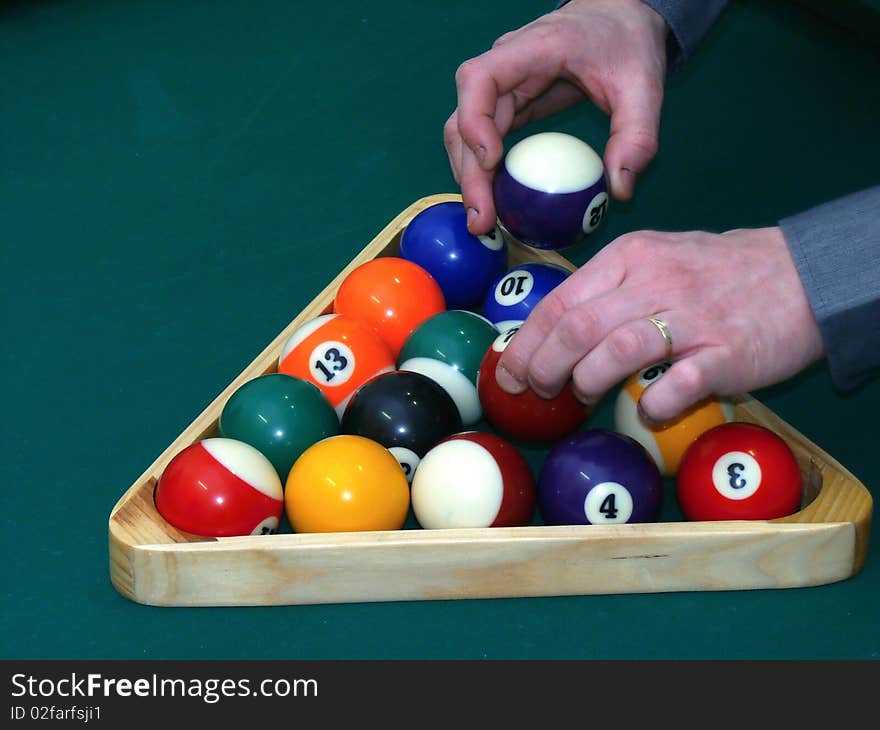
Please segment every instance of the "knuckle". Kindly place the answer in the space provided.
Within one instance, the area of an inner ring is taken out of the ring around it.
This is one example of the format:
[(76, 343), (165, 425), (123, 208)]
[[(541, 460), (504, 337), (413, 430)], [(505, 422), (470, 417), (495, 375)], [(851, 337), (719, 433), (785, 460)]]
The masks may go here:
[(496, 48), (510, 41), (514, 36), (516, 32), (515, 31), (511, 31), (502, 35), (495, 40), (492, 45), (492, 48)]
[(629, 258), (637, 259), (651, 254), (653, 250), (653, 243), (651, 235), (645, 230), (626, 234), (617, 239), (617, 244), (623, 253)]
[(458, 117), (457, 113), (453, 113), (446, 121), (443, 128), (444, 133), (444, 137), (450, 137), (458, 133)]
[(598, 403), (604, 394), (604, 391), (599, 388), (595, 379), (583, 368), (577, 367), (572, 374), (572, 387), (575, 394), (579, 401), (589, 403)]
[(556, 42), (559, 31), (559, 27), (554, 23), (546, 22), (537, 22), (533, 25), (531, 30), (533, 39), (537, 42), (542, 43), (551, 43)]
[(458, 127), (457, 118), (451, 117), (445, 124), (443, 130), (443, 138), (445, 146), (448, 150), (452, 150), (460, 136)]
[(540, 329), (545, 332), (549, 331), (553, 326), (567, 311), (567, 306), (564, 300), (560, 294), (556, 292), (549, 292), (538, 304), (529, 316), (529, 323), (535, 325)]
[(568, 310), (560, 317), (556, 329), (557, 336), (562, 346), (571, 351), (580, 351), (590, 342), (598, 328), (598, 321), (595, 313), (591, 309)]
[(640, 360), (640, 355), (644, 354), (647, 349), (646, 344), (638, 331), (630, 327), (621, 327), (609, 334), (606, 343), (610, 357), (619, 364), (628, 366), (634, 362)]
[(673, 388), (677, 395), (692, 402), (705, 394), (708, 379), (705, 372), (691, 360), (686, 360), (678, 363), (663, 379), (669, 378), (669, 386)]
[(459, 87), (469, 85), (474, 79), (484, 74), (483, 73), (480, 62), (475, 58), (471, 58), (464, 61), (459, 65), (455, 73), (455, 79), (456, 83)]

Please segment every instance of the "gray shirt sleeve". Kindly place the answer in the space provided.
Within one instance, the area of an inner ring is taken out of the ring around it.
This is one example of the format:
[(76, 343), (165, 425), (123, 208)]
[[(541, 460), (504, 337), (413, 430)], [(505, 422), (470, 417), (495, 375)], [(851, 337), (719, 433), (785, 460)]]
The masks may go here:
[(805, 288), (824, 343), (826, 357), (834, 385), (845, 390), (856, 387), (880, 370), (880, 185), (818, 206), (799, 214), (781, 220), (780, 225)]
[(704, 37), (727, 5), (729, 0), (641, 0), (663, 17), (670, 31), (667, 41), (667, 63), (670, 70), (678, 69), (688, 60), (699, 43)]

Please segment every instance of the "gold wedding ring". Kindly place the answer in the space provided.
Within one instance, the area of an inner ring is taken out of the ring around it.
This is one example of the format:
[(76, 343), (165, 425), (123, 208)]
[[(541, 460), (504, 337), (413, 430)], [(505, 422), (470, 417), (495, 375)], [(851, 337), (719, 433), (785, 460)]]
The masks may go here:
[(652, 316), (647, 318), (651, 323), (655, 325), (663, 337), (665, 342), (666, 348), (665, 359), (670, 360), (672, 356), (673, 342), (671, 334), (667, 323), (660, 319)]

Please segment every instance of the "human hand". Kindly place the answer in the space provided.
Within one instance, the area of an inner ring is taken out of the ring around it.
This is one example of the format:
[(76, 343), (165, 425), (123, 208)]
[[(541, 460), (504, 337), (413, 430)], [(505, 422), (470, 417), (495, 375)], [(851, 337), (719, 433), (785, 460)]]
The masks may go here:
[[(539, 302), (503, 354), (495, 371), (500, 388), (516, 394), (529, 387), (544, 397), (554, 397), (571, 378), (578, 399), (593, 406), (610, 388), (637, 370), (663, 360), (672, 360), (672, 368), (643, 394), (639, 406), (645, 419), (659, 423), (671, 419), (704, 397), (734, 395), (783, 381), (823, 356), (823, 344), (812, 310), (779, 227), (732, 230), (719, 235), (702, 232), (674, 233), (643, 231), (624, 235), (604, 247), (594, 257)], [(661, 330), (646, 318), (654, 316), (667, 324), (673, 345), (668, 352)]]
[(610, 135), (603, 155), (613, 197), (624, 201), (632, 196), (636, 179), (657, 153), (660, 113), (666, 69), (665, 43), (667, 27), (662, 17), (640, 0), (573, 0), (561, 8), (499, 38), (490, 50), (463, 63), (456, 72), (458, 106), (444, 126), (444, 141), (456, 182), (460, 185), (471, 233), (484, 235), (494, 226), (496, 218), (491, 183), (494, 171), (504, 155), (502, 138), (509, 132), (589, 98), (610, 117)]

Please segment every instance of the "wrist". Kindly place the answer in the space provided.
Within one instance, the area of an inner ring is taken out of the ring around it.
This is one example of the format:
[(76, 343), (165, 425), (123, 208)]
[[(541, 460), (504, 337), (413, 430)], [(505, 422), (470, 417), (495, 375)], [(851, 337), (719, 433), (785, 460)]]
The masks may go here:
[(666, 43), (669, 31), (669, 27), (664, 17), (653, 8), (641, 0), (635, 0), (635, 5), (640, 6), (638, 11), (643, 16), (648, 27), (660, 47), (664, 47)]
[(566, 6), (573, 8), (578, 6), (595, 9), (604, 7), (611, 15), (615, 15), (621, 18), (628, 18), (634, 26), (639, 26), (647, 30), (659, 47), (664, 49), (669, 31), (669, 27), (664, 17), (652, 7), (643, 0), (562, 0), (555, 5), (557, 10)]

